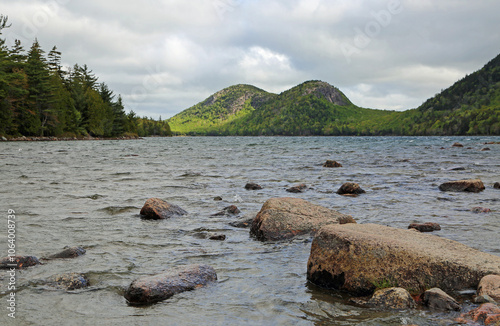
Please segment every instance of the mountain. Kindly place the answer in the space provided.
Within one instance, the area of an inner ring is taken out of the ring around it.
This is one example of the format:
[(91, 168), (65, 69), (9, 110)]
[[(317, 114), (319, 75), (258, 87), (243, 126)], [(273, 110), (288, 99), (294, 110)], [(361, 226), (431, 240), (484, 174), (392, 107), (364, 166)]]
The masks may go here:
[(249, 85), (237, 85), (226, 88), (216, 93), (205, 100), (171, 118), (168, 122), (174, 134), (203, 135), (500, 135), (500, 54), (482, 68), (458, 81), (450, 87), (426, 101), (418, 108), (400, 112), (362, 108), (355, 105), (337, 88), (323, 81), (308, 81), (279, 94), (273, 94)]

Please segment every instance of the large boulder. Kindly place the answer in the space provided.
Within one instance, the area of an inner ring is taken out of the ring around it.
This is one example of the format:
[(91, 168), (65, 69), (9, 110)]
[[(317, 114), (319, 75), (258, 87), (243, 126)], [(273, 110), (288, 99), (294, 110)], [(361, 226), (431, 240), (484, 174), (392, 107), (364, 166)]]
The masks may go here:
[(255, 235), (257, 239), (265, 241), (268, 240), (279, 240), (291, 238), (297, 235), (307, 234), (319, 230), (322, 226), (330, 224), (356, 223), (352, 216), (343, 214), (325, 207), (313, 204), (305, 200), (296, 198), (285, 197), (283, 198), (273, 198), (266, 201), (252, 223), (251, 234)]
[(477, 193), (486, 189), (482, 181), (478, 179), (471, 179), (469, 180), (462, 180), (446, 182), (440, 185), (439, 188), (441, 191), (464, 192), (472, 192)]
[(445, 291), (454, 291), (477, 287), (482, 277), (489, 274), (500, 274), (500, 257), (476, 250), (458, 242), (432, 235), (374, 224), (347, 224), (343, 225), (328, 225), (319, 230), (313, 241), (307, 268), (307, 277), (309, 281), (323, 287), (343, 290), (356, 295), (372, 294), (377, 284), (393, 284), (413, 292), (422, 291), (429, 288), (438, 287)]
[(171, 204), (161, 199), (157, 198), (149, 198), (146, 202), (140, 212), (140, 213), (144, 218), (153, 219), (165, 219), (170, 218), (176, 216), (181, 216), (187, 214), (187, 212), (179, 206)]
[(167, 299), (176, 294), (187, 291), (193, 290), (213, 282), (217, 281), (217, 276), (215, 271), (211, 266), (205, 265), (186, 265), (172, 268), (160, 274), (152, 276), (137, 279), (133, 281), (125, 292), (124, 296), (130, 304), (137, 305), (153, 303)]

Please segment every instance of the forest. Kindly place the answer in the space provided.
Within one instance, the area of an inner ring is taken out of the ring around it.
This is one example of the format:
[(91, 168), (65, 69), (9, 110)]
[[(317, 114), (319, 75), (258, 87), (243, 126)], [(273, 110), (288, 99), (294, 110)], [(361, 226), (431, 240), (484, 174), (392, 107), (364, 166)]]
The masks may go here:
[[(55, 45), (46, 55), (37, 39), (27, 51), (18, 39), (11, 48), (7, 47), (5, 39), (0, 38), (0, 136), (5, 137), (31, 136), (44, 137), (48, 136), (76, 138), (89, 137), (109, 137), (170, 136), (171, 132), (168, 122), (145, 117), (138, 117), (132, 110), (126, 113), (121, 95), (116, 96), (105, 82), (98, 82), (98, 78), (88, 66), (75, 64), (73, 67), (65, 68), (60, 64), (62, 55)], [(10, 27), (7, 16), (0, 15), (0, 37), (3, 30)]]

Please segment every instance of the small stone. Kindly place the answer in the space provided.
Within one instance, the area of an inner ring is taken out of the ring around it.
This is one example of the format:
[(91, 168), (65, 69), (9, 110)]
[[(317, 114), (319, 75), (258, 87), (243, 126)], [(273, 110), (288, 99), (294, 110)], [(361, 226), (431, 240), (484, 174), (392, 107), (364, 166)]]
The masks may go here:
[(483, 148), (482, 147), (481, 151), (490, 151), (491, 149), (487, 147)]
[(482, 181), (478, 179), (474, 179), (476, 180), (462, 180), (446, 182), (440, 185), (439, 188), (441, 191), (472, 192), (477, 193), (482, 191), (486, 188), (485, 187)]
[(229, 225), (238, 228), (247, 228), (251, 227), (253, 220), (253, 218), (248, 219), (231, 222), (230, 221)]
[(209, 240), (221, 241), (225, 241), (226, 239), (226, 235), (222, 234), (216, 234), (218, 235), (213, 235), (209, 237)]
[(423, 299), (424, 304), (431, 309), (437, 310), (452, 311), (459, 311), (461, 308), (457, 301), (439, 288), (432, 288), (432, 289), (425, 291)]
[(465, 167), (453, 167), (448, 170), (452, 171), (461, 171), (465, 170)]
[(306, 184), (299, 184), (301, 185), (294, 186), (287, 189), (286, 191), (292, 193), (303, 193), (307, 188)]
[(37, 257), (31, 256), (13, 256), (11, 257), (7, 257), (3, 258), (0, 262), (0, 269), (7, 269), (14, 268), (19, 269), (36, 265), (41, 264)]
[(338, 189), (337, 194), (342, 195), (358, 195), (364, 193), (366, 193), (366, 191), (362, 189), (359, 185), (359, 184), (351, 182), (346, 182), (348, 183), (345, 183)]
[(86, 250), (80, 247), (74, 247), (70, 248), (67, 248), (60, 252), (56, 254), (52, 255), (48, 257), (49, 259), (64, 258), (74, 258), (85, 254)]
[(496, 303), (496, 301), (488, 295), (484, 294), (485, 295), (480, 295), (474, 298), (473, 302), (479, 304), (486, 303)]
[(493, 189), (500, 189), (500, 182), (496, 182), (493, 187), (495, 188)]
[(439, 224), (438, 223), (428, 222), (426, 223), (421, 224), (415, 223), (413, 223), (408, 226), (408, 229), (415, 229), (421, 232), (431, 232), (441, 230), (441, 228)]
[(329, 168), (333, 168), (342, 167), (342, 163), (341, 165), (339, 162), (332, 160), (327, 160), (323, 165), (323, 167)]
[(491, 211), (491, 209), (487, 208), (479, 207), (475, 207), (470, 210), (474, 213), (490, 213)]
[(221, 201), (224, 199), (220, 196), (216, 196), (215, 198), (214, 196), (214, 201)]
[(370, 306), (380, 307), (384, 308), (393, 309), (404, 309), (413, 308), (416, 306), (415, 302), (408, 291), (402, 288), (395, 287), (378, 290), (374, 293), (372, 297), (367, 303)]
[(255, 183), (248, 183), (245, 185), (245, 189), (248, 190), (257, 190), (264, 189), (261, 186)]
[(464, 147), (464, 145), (460, 143), (456, 142), (451, 146), (454, 147)]
[(220, 216), (235, 215), (239, 214), (241, 212), (238, 208), (237, 206), (233, 205), (226, 207), (221, 211), (210, 216)]
[(149, 198), (146, 202), (140, 212), (140, 213), (144, 218), (153, 219), (163, 219), (170, 218), (176, 216), (181, 216), (187, 214), (185, 210), (176, 205), (171, 204), (165, 201), (158, 198)]
[(74, 290), (84, 288), (89, 286), (90, 284), (89, 280), (86, 275), (78, 273), (69, 273), (65, 274), (57, 275), (48, 280), (48, 284), (55, 287), (67, 290)]

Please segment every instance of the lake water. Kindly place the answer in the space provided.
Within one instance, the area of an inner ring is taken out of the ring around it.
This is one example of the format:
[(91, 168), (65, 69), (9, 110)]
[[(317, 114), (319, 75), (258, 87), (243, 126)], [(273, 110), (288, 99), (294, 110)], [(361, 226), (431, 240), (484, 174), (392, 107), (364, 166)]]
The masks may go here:
[[(122, 141), (29, 142), (0, 142), (1, 211), (0, 256), (7, 256), (7, 209), (15, 210), (17, 218), (16, 230), (17, 254), (43, 257), (60, 251), (66, 246), (82, 246), (88, 251), (84, 256), (69, 260), (56, 260), (17, 272), (17, 306), (15, 323), (7, 315), (7, 273), (0, 270), (0, 325), (406, 325), (449, 325), (457, 313), (435, 313), (425, 310), (389, 312), (360, 308), (349, 303), (347, 296), (310, 285), (306, 279), (306, 268), (311, 242), (310, 237), (281, 242), (265, 243), (254, 240), (247, 229), (230, 226), (235, 220), (253, 218), (267, 199), (274, 197), (293, 196), (352, 215), (360, 223), (376, 223), (404, 229), (412, 222), (438, 222), (443, 229), (433, 234), (455, 240), (491, 254), (500, 255), (500, 190), (493, 189), (493, 184), (500, 181), (500, 145), (483, 145), (489, 141), (500, 141), (500, 137), (178, 137)], [(208, 264), (216, 269), (219, 281), (216, 285), (177, 295), (168, 300), (145, 307), (128, 306), (123, 296), (124, 289), (136, 278), (157, 273), (174, 266), (194, 263)], [(190, 213), (186, 216), (165, 220), (142, 220), (138, 214), (145, 201), (151, 197), (158, 197), (180, 206)], [(56, 290), (41, 282), (54, 275), (68, 272), (84, 272), (91, 280), (91, 287), (73, 291)], [(479, 194), (439, 192), (438, 187), (442, 182), (480, 177), (487, 189)], [(347, 181), (357, 182), (367, 193), (356, 198), (339, 196), (334, 192)], [(242, 211), (237, 217), (210, 217), (230, 205), (236, 205)], [(306, 183), (310, 188), (302, 194), (290, 194), (284, 189), (300, 183)], [(328, 158), (344, 164), (342, 168), (322, 168)], [(262, 190), (248, 191), (243, 188), (248, 181), (262, 185)], [(226, 241), (211, 241), (206, 237), (212, 234), (226, 234)], [(477, 206), (489, 208), (493, 212), (478, 214), (470, 211)], [(463, 148), (451, 147), (454, 142), (463, 143)], [(480, 151), (487, 146), (491, 151)]]

